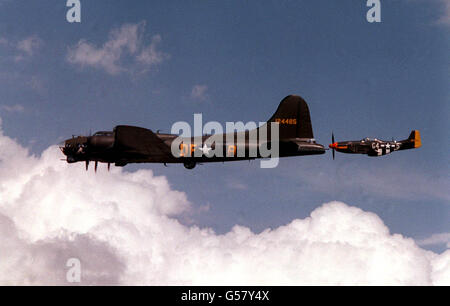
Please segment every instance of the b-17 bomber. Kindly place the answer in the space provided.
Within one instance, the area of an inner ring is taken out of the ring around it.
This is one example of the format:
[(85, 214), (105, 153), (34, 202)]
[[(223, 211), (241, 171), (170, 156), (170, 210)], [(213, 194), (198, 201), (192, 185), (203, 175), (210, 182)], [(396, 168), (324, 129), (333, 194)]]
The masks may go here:
[[(108, 170), (111, 164), (118, 166), (124, 166), (131, 163), (182, 163), (188, 169), (192, 169), (198, 164), (210, 162), (219, 162), (256, 159), (271, 157), (264, 154), (262, 148), (269, 150), (274, 147), (278, 148), (277, 156), (270, 156), (276, 158), (281, 157), (323, 154), (326, 152), (323, 145), (316, 143), (314, 138), (308, 105), (302, 97), (291, 95), (282, 100), (273, 116), (263, 125), (250, 130), (225, 134), (220, 134), (191, 137), (182, 137), (172, 134), (155, 133), (151, 130), (139, 127), (122, 125), (115, 127), (113, 131), (104, 131), (98, 132), (91, 136), (80, 136), (67, 139), (60, 148), (66, 157), (67, 163), (85, 162), (87, 170), (90, 162), (94, 162), (96, 171), (99, 162), (108, 164)], [(271, 128), (274, 124), (279, 127), (276, 135), (271, 133)], [(257, 135), (256, 139), (252, 136)], [(215, 154), (211, 154), (213, 150)]]

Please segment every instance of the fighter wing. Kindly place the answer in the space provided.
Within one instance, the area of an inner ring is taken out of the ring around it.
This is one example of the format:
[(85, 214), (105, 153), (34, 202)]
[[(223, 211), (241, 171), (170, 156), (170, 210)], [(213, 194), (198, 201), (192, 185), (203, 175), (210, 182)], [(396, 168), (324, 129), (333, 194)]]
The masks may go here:
[(141, 156), (147, 156), (158, 157), (172, 155), (171, 152), (170, 147), (163, 142), (157, 135), (150, 130), (144, 128), (131, 126), (118, 126), (114, 129), (115, 135), (115, 148), (123, 153)]

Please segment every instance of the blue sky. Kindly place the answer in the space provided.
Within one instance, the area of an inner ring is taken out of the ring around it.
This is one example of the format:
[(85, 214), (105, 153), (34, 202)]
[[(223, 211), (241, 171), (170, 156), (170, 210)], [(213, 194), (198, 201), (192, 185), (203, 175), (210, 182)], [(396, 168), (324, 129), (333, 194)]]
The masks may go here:
[[(318, 142), (327, 145), (333, 130), (338, 141), (369, 137), (404, 139), (413, 128), (421, 131), (423, 147), (378, 158), (337, 154), (336, 161), (331, 161), (331, 155), (282, 159), (276, 169), (260, 169), (258, 162), (242, 162), (226, 164), (207, 164), (188, 172), (179, 164), (166, 168), (160, 165), (126, 166), (130, 172), (140, 167), (152, 168), (156, 174), (166, 176), (173, 188), (187, 193), (189, 199), (199, 210), (190, 218), (199, 225), (212, 227), (218, 232), (226, 232), (236, 223), (251, 227), (255, 231), (284, 224), (295, 218), (304, 218), (315, 208), (328, 201), (337, 200), (377, 213), (393, 232), (420, 239), (439, 233), (450, 233), (449, 120), (449, 6), (447, 1), (382, 1), (382, 22), (371, 24), (366, 21), (366, 1), (99, 1), (82, 1), (82, 23), (70, 25), (65, 18), (67, 9), (62, 1), (0, 1), (0, 116), (5, 134), (15, 138), (36, 154), (73, 134), (87, 134), (91, 130), (109, 130), (118, 124), (131, 124), (168, 132), (175, 121), (193, 121), (193, 113), (203, 113), (204, 121), (265, 121), (272, 115), (282, 98), (289, 94), (299, 94), (309, 102), (315, 136)], [(137, 54), (123, 51), (114, 63), (123, 69), (112, 74), (107, 68), (108, 63), (91, 65), (69, 58), (81, 43), (98, 51), (112, 39), (111, 31), (118, 31), (126, 24), (139, 27), (141, 49), (153, 46), (156, 58), (136, 61)], [(445, 245), (426, 246), (436, 251), (444, 251)], [(196, 96), (191, 94), (196, 86), (201, 89)]]

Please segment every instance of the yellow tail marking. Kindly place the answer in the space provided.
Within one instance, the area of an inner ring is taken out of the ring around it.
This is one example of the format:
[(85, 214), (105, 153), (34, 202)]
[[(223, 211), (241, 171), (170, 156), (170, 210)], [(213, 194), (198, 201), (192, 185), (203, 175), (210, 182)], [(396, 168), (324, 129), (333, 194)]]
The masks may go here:
[(414, 147), (414, 148), (418, 148), (422, 146), (420, 132), (417, 130), (415, 130)]

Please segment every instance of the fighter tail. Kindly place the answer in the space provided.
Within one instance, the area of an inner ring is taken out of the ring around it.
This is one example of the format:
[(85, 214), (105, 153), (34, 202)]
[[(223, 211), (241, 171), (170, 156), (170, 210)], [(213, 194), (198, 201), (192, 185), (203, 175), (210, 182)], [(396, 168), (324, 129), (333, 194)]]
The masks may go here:
[(401, 149), (409, 149), (418, 148), (422, 146), (420, 132), (417, 130), (413, 130), (408, 138), (408, 139), (402, 141), (402, 144)]
[(420, 132), (417, 130), (413, 130), (410, 135), (408, 139), (409, 141), (413, 143), (413, 147), (416, 148), (418, 148), (422, 146)]

